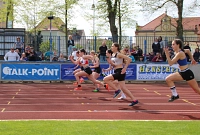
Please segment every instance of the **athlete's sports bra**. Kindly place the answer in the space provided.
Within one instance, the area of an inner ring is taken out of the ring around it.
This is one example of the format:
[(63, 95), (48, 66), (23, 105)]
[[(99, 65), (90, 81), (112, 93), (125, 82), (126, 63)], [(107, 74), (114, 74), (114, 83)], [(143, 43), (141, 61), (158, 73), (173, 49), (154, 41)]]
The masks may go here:
[(181, 60), (180, 59), (176, 62), (180, 65), (178, 66), (183, 66), (187, 65), (187, 57), (185, 57), (185, 58)]
[(123, 64), (123, 58), (117, 58), (117, 52), (114, 57), (111, 57), (111, 59), (116, 66), (119, 65)]
[(84, 65), (89, 64), (89, 61), (84, 59), (81, 57), (80, 59), (80, 63), (78, 63)]

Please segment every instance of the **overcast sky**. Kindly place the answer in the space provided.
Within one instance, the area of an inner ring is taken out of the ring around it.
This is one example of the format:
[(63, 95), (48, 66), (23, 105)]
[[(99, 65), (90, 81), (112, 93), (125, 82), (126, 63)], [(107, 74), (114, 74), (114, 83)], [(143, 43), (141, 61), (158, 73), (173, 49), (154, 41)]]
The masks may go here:
[[(79, 11), (74, 13), (73, 24), (75, 24), (77, 27), (77, 29), (84, 29), (86, 36), (90, 36), (93, 28), (93, 21), (90, 20), (90, 21), (85, 20), (80, 14), (82, 11)], [(160, 10), (152, 15), (145, 16), (144, 14), (139, 12), (134, 18), (140, 26), (142, 26), (146, 24), (154, 19), (164, 13), (166, 9), (164, 8)], [(87, 5), (88, 9), (89, 10), (90, 10), (93, 3), (97, 2), (97, 0), (79, 0)], [(175, 8), (168, 8), (167, 11), (168, 15), (172, 16), (173, 17), (177, 17), (177, 11), (175, 11)], [(125, 35), (128, 36), (134, 36), (134, 31), (136, 30), (132, 28), (130, 29), (126, 29), (125, 31)], [(184, 16), (200, 16), (199, 11), (195, 11), (197, 12), (193, 12), (193, 14), (184, 14)], [(110, 31), (107, 32), (102, 35), (103, 36), (111, 36)], [(185, 6), (187, 6), (189, 2), (193, 1), (194, 0), (184, 0), (185, 2)], [(16, 24), (13, 26), (18, 27), (23, 27), (23, 26), (19, 24)], [(84, 10), (79, 8), (81, 7), (77, 7), (76, 10)], [(92, 9), (91, 12), (93, 12)], [(200, 3), (200, 0), (198, 0), (199, 1)]]

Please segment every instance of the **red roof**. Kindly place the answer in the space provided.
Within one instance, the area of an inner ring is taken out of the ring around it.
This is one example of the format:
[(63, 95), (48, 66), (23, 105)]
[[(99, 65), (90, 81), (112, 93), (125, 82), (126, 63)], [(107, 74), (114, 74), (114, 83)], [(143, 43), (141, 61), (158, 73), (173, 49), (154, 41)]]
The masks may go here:
[[(177, 25), (176, 21), (177, 19), (178, 18), (173, 18), (167, 15), (166, 13), (165, 13), (161, 15), (150, 22), (143, 26), (139, 26), (139, 31), (142, 30), (140, 31), (147, 30), (155, 30), (157, 26), (158, 27), (160, 24), (161, 26), (161, 21), (166, 15), (170, 18), (171, 18), (171, 24), (176, 27)], [(200, 17), (184, 17), (182, 21), (184, 31), (185, 30), (195, 30), (195, 26), (196, 24), (199, 29), (200, 21)]]

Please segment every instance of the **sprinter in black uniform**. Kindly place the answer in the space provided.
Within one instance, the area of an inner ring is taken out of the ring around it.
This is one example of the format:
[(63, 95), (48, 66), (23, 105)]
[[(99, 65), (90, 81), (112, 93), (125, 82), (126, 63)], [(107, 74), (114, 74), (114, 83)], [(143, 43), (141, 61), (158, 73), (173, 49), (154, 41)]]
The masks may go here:
[[(132, 59), (125, 55), (120, 53), (120, 45), (117, 43), (113, 43), (111, 49), (113, 53), (111, 58), (107, 58), (108, 63), (112, 66), (113, 66), (114, 70), (114, 74), (109, 75), (105, 77), (103, 79), (105, 83), (106, 83), (115, 90), (114, 98), (118, 96), (122, 90), (126, 95), (130, 97), (132, 101), (130, 105), (128, 106), (135, 106), (133, 105), (138, 104), (138, 101), (126, 87), (125, 83), (126, 71), (127, 68), (131, 61), (131, 60)], [(114, 80), (118, 80), (119, 85), (121, 89), (121, 91), (113, 82)], [(124, 63), (125, 61), (125, 65)]]
[(164, 49), (168, 63), (170, 66), (177, 63), (179, 64), (180, 72), (177, 72), (173, 73), (166, 77), (166, 82), (170, 88), (172, 93), (172, 95), (170, 99), (167, 101), (172, 102), (175, 100), (180, 98), (176, 90), (176, 88), (174, 82), (175, 81), (179, 81), (186, 80), (187, 82), (190, 86), (196, 93), (200, 94), (200, 89), (197, 82), (194, 78), (194, 76), (193, 72), (189, 69), (187, 61), (187, 57), (186, 57), (185, 53), (189, 55), (192, 64), (196, 64), (196, 62), (193, 57), (189, 49), (181, 49), (183, 48), (183, 44), (181, 40), (179, 39), (175, 39), (172, 43), (172, 47), (175, 53), (175, 56), (171, 61), (169, 53), (168, 48), (166, 48)]

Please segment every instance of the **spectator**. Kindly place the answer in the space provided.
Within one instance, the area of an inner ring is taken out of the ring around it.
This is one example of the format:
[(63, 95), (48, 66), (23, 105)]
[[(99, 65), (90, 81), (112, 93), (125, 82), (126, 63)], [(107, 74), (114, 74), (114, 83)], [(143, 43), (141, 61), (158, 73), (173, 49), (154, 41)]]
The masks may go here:
[(99, 51), (100, 55), (99, 53), (100, 58), (100, 62), (105, 62), (106, 60), (106, 53), (107, 49), (106, 42), (105, 40), (101, 43), (103, 44), (99, 47)]
[(19, 50), (20, 53), (25, 52), (23, 51), (24, 47), (24, 43), (22, 42), (21, 41), (20, 37), (17, 37), (17, 42), (14, 43), (14, 48)]
[(129, 56), (130, 54), (130, 50), (128, 46), (124, 47), (121, 51), (122, 54)]
[(143, 50), (138, 46), (134, 46), (133, 48), (133, 52), (131, 52), (131, 55), (134, 56), (135, 59), (138, 60), (139, 60), (139, 57), (142, 56), (143, 56)]
[(66, 60), (66, 59), (63, 54), (64, 53), (61, 53), (59, 58), (58, 59), (59, 62), (65, 62)]
[(152, 45), (152, 49), (155, 56), (157, 52), (160, 52), (160, 45), (157, 38), (155, 38), (155, 40), (153, 44)]
[(163, 61), (163, 57), (162, 59), (160, 52), (157, 52), (153, 59), (152, 58), (152, 62), (162, 62)]
[(53, 56), (52, 61), (58, 61), (58, 58), (57, 51), (55, 51), (54, 50), (53, 54), (52, 58)]
[(4, 59), (6, 61), (19, 61), (20, 59), (20, 57), (17, 52), (14, 51), (14, 48), (11, 48), (10, 51), (5, 54)]
[(33, 48), (34, 47), (30, 47), (29, 56), (28, 57), (28, 61), (37, 61), (37, 55)]
[(199, 48), (196, 48), (194, 54), (193, 52), (193, 57), (196, 62), (199, 62), (200, 52), (199, 53)]
[[(189, 45), (189, 42), (187, 42), (183, 49), (189, 49), (191, 52), (191, 49)], [(190, 60), (189, 55), (185, 53), (187, 58), (188, 63)]]
[(158, 37), (158, 42), (160, 45), (160, 52), (162, 56), (163, 54), (164, 43), (161, 36)]
[(75, 61), (77, 60), (77, 57), (78, 59), (76, 52), (77, 54), (77, 50), (76, 46), (71, 47), (73, 48), (72, 56)]
[(15, 51), (15, 53), (16, 51), (21, 58), (21, 54), (17, 48)]
[(27, 59), (30, 54), (30, 46), (26, 46), (25, 51), (25, 52)]
[(154, 57), (154, 53), (152, 51), (150, 54), (149, 52), (148, 61), (152, 61), (152, 60)]
[(135, 62), (135, 60), (134, 56), (131, 55), (130, 51), (129, 46), (125, 46), (127, 47), (123, 47), (125, 48), (121, 50), (121, 53), (130, 57), (132, 60), (131, 62)]
[(145, 61), (144, 60), (144, 57), (143, 56), (139, 56), (139, 57), (138, 61), (141, 62)]
[(22, 53), (20, 60), (21, 61), (27, 61), (29, 59), (27, 58), (25, 53)]
[(72, 48), (74, 45), (74, 40), (72, 39), (72, 35), (69, 35), (68, 40), (68, 60), (70, 60), (70, 57), (72, 53), (73, 48), (72, 50)]

